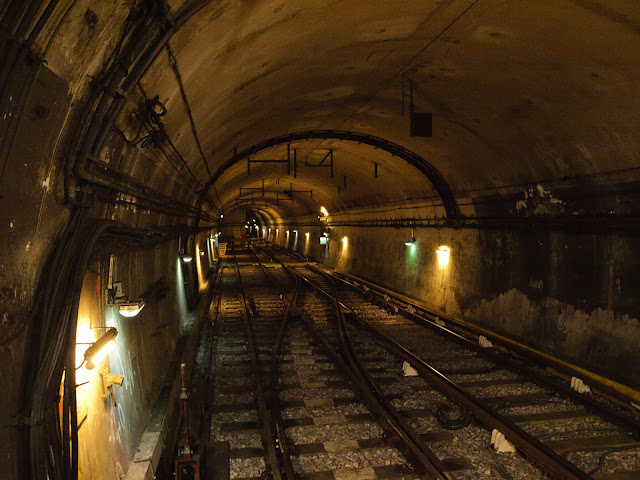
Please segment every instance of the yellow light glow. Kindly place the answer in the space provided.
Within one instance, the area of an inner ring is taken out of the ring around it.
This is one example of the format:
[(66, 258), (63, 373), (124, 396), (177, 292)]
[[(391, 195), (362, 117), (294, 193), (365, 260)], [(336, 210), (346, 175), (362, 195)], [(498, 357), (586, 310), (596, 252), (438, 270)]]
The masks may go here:
[(305, 235), (307, 239), (309, 239), (310, 233), (311, 232), (306, 232)]
[(114, 339), (105, 344), (103, 348), (98, 351), (91, 359), (91, 364), (95, 365), (99, 364), (101, 361), (107, 354), (116, 344), (116, 343), (115, 339)]
[(329, 214), (329, 213), (325, 207), (323, 206), (321, 206), (320, 209), (321, 212), (324, 216), (328, 216)]
[(84, 367), (80, 368), (84, 360), (84, 353), (88, 347), (88, 345), (94, 343), (95, 339), (93, 333), (90, 328), (90, 320), (88, 316), (80, 315), (79, 314), (77, 327), (75, 352), (76, 382), (78, 384), (90, 381), (93, 375), (94, 374)]
[(348, 237), (346, 236), (345, 235), (342, 239), (342, 243), (344, 248), (346, 248), (348, 245)]
[(441, 268), (445, 268), (448, 264), (450, 259), (450, 251), (449, 247), (445, 246), (440, 246), (436, 252), (437, 254), (438, 259), (438, 263)]

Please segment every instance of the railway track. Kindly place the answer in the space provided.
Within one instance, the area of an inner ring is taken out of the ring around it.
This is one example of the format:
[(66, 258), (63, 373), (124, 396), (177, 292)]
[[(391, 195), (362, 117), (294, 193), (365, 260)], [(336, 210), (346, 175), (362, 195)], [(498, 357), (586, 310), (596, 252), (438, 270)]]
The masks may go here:
[[(413, 413), (430, 414), (431, 418), (441, 425), (464, 418), (466, 409), (477, 421), (464, 428), (471, 431), (456, 438), (472, 438), (480, 434), (474, 426), (478, 422), (495, 435), (504, 434), (509, 441), (501, 446), (508, 449), (513, 445), (535, 465), (547, 474), (560, 478), (640, 479), (640, 459), (639, 424), (637, 420), (588, 395), (579, 394), (546, 375), (491, 348), (485, 349), (437, 325), (419, 321), (416, 315), (400, 315), (386, 302), (376, 306), (365, 290), (333, 277), (332, 282), (338, 282), (339, 301), (349, 320), (356, 355), (362, 356), (366, 346), (376, 345), (381, 354), (396, 357), (396, 363), (391, 366), (390, 374), (398, 370), (399, 362), (407, 361), (429, 386), (417, 388), (422, 392), (407, 404), (399, 404), (413, 407)], [(305, 267), (294, 267), (308, 280), (327, 292), (327, 277), (323, 272)], [(494, 462), (493, 469), (504, 477), (523, 478), (521, 473), (510, 473), (510, 467)], [(434, 450), (441, 455), (449, 455), (453, 450), (445, 442), (434, 444)]]
[[(285, 258), (283, 252), (265, 247), (235, 258), (222, 268), (215, 359), (216, 379), (211, 440), (228, 444), (228, 478), (308, 478), (314, 480), (364, 478), (446, 478), (533, 479), (541, 478), (621, 480), (640, 478), (640, 445), (637, 421), (590, 397), (557, 387), (545, 374), (490, 348), (483, 348), (455, 333), (410, 315), (402, 315), (390, 302), (375, 300), (364, 289), (305, 264), (301, 258)], [(492, 435), (496, 449), (489, 446)], [(496, 452), (513, 449), (513, 453)]]

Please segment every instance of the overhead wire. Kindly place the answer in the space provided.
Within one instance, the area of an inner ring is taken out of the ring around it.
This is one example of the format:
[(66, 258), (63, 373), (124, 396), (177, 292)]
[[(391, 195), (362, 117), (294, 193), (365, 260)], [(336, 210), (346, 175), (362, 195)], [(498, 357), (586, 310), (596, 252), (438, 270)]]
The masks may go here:
[[(350, 119), (366, 106), (369, 101), (371, 100), (390, 84), (390, 82), (407, 69), (421, 54), (441, 37), (473, 7), (481, 0), (475, 0), (470, 4), (441, 30), (435, 36), (395, 73), (382, 83), (382, 86), (376, 90), (373, 94), (369, 95), (365, 102), (363, 102), (352, 111), (336, 128), (337, 130), (341, 127)], [(312, 150), (312, 151), (320, 147), (326, 140), (321, 140)]]
[[(169, 42), (167, 42), (166, 46), (169, 64), (174, 72), (179, 88), (184, 107), (188, 116), (192, 133), (202, 161), (205, 166), (209, 179), (212, 179), (212, 174), (202, 147), (193, 116), (181, 75), (177, 61), (177, 60)], [(222, 209), (222, 202), (218, 193), (215, 183), (212, 183), (216, 197), (221, 209)]]
[[(183, 182), (196, 193), (202, 188), (202, 184), (198, 181), (182, 155), (178, 150), (168, 135), (160, 118), (166, 114), (166, 107), (155, 96), (153, 100), (147, 96), (146, 92), (139, 81), (137, 86), (144, 99), (145, 105), (145, 116), (136, 111), (136, 115), (141, 124), (147, 130), (147, 136), (139, 140), (143, 147), (147, 145), (149, 141), (154, 141), (155, 145), (180, 177)], [(169, 145), (182, 166), (188, 173), (182, 172), (167, 153), (161, 147), (162, 140), (166, 141)], [(162, 107), (161, 112), (156, 112), (155, 107), (159, 105)]]

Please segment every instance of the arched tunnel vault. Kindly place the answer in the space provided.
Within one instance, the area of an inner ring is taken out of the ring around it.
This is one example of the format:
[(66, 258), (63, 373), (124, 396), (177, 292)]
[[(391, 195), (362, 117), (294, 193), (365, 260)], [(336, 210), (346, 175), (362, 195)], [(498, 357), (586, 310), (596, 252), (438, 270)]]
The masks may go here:
[(296, 132), (266, 140), (235, 154), (215, 171), (202, 192), (202, 199), (217, 182), (217, 191), (224, 206), (263, 198), (273, 200), (277, 203), (297, 200), (301, 208), (295, 209), (301, 214), (317, 213), (319, 206), (324, 205), (331, 210), (340, 210), (355, 206), (377, 206), (388, 202), (418, 200), (438, 195), (448, 218), (452, 220), (459, 219), (462, 215), (447, 182), (429, 162), (400, 145), (370, 135), (341, 131), (311, 131), (307, 132)]
[[(362, 277), (426, 302), (437, 310), (498, 331), (639, 390), (640, 299), (634, 286), (640, 283), (640, 106), (640, 4), (637, 0), (539, 0), (527, 2), (496, 0), (389, 0), (382, 2), (283, 0), (7, 0), (0, 2), (0, 237), (0, 362), (0, 379), (6, 390), (0, 401), (0, 470), (9, 478), (28, 477), (36, 457), (42, 469), (62, 465), (73, 474), (73, 454), (61, 451), (55, 405), (63, 372), (77, 356), (70, 335), (39, 331), (36, 307), (48, 298), (63, 301), (70, 334), (75, 320), (91, 344), (109, 324), (119, 326), (118, 352), (102, 365), (127, 376), (117, 411), (97, 393), (102, 387), (94, 377), (77, 387), (81, 400), (79, 445), (71, 445), (87, 478), (121, 478), (128, 469), (147, 468), (153, 460), (134, 458), (160, 397), (159, 385), (173, 385), (169, 364), (178, 366), (198, 331), (197, 315), (220, 260), (216, 246), (231, 229), (253, 219), (267, 231), (267, 239), (319, 261), (328, 268)], [(65, 238), (94, 223), (110, 225), (70, 297), (71, 282), (56, 282), (57, 272), (84, 265), (78, 249), (64, 249)], [(121, 316), (110, 298), (121, 287), (132, 300), (162, 279), (167, 282), (134, 321)], [(47, 380), (46, 403), (36, 396), (34, 354), (58, 359)], [(433, 114), (432, 137), (411, 136), (411, 111)], [(41, 408), (46, 409), (48, 436), (29, 440)], [(449, 248), (451, 262), (444, 268), (436, 260), (440, 246)], [(297, 166), (260, 161), (285, 159), (296, 152)], [(141, 241), (134, 252), (123, 238), (133, 236)], [(334, 175), (325, 166), (329, 160), (333, 151)], [(321, 205), (331, 214), (318, 220)], [(59, 328), (55, 315), (46, 322)]]
[[(359, 204), (378, 204), (397, 199), (419, 199), (431, 190), (402, 163), (409, 164), (424, 176), (433, 186), (440, 197), (449, 219), (456, 220), (462, 216), (449, 185), (436, 168), (423, 158), (398, 144), (370, 135), (336, 130), (322, 131), (295, 132), (269, 139), (236, 153), (215, 171), (206, 186), (203, 195), (227, 172), (236, 178), (242, 175), (238, 168), (230, 171), (236, 164), (246, 165), (245, 191), (262, 193), (249, 178), (253, 169), (253, 177), (268, 177), (267, 189), (271, 190), (282, 182), (282, 189), (292, 192), (295, 184), (302, 195), (313, 198), (312, 186), (316, 185), (316, 199), (322, 204), (343, 208)], [(280, 170), (260, 168), (261, 162), (280, 161)], [(242, 183), (242, 178), (235, 181), (228, 179), (220, 190), (224, 191), (234, 183)], [(373, 148), (355, 148), (361, 145)]]

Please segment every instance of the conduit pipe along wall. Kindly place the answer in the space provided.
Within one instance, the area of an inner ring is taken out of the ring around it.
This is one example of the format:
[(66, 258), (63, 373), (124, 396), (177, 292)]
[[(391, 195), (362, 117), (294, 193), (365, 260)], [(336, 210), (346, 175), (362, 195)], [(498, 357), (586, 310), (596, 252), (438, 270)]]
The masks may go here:
[(165, 212), (170, 204), (174, 206), (169, 210), (178, 216), (194, 216), (197, 210), (159, 192), (147, 188), (135, 179), (131, 179), (127, 182), (119, 181), (114, 182), (99, 174), (100, 168), (89, 171), (88, 162), (99, 157), (109, 132), (126, 104), (126, 97), (133, 89), (173, 33), (208, 1), (201, 1), (189, 6), (171, 20), (165, 17), (166, 13), (151, 4), (144, 3), (137, 9), (132, 9), (131, 17), (132, 27), (122, 38), (123, 46), (122, 50), (100, 76), (103, 86), (92, 90), (83, 113), (77, 124), (77, 135), (71, 142), (71, 152), (78, 152), (66, 168), (67, 195), (75, 185), (75, 179), (107, 187), (116, 191), (136, 196), (149, 202), (150, 206)]

